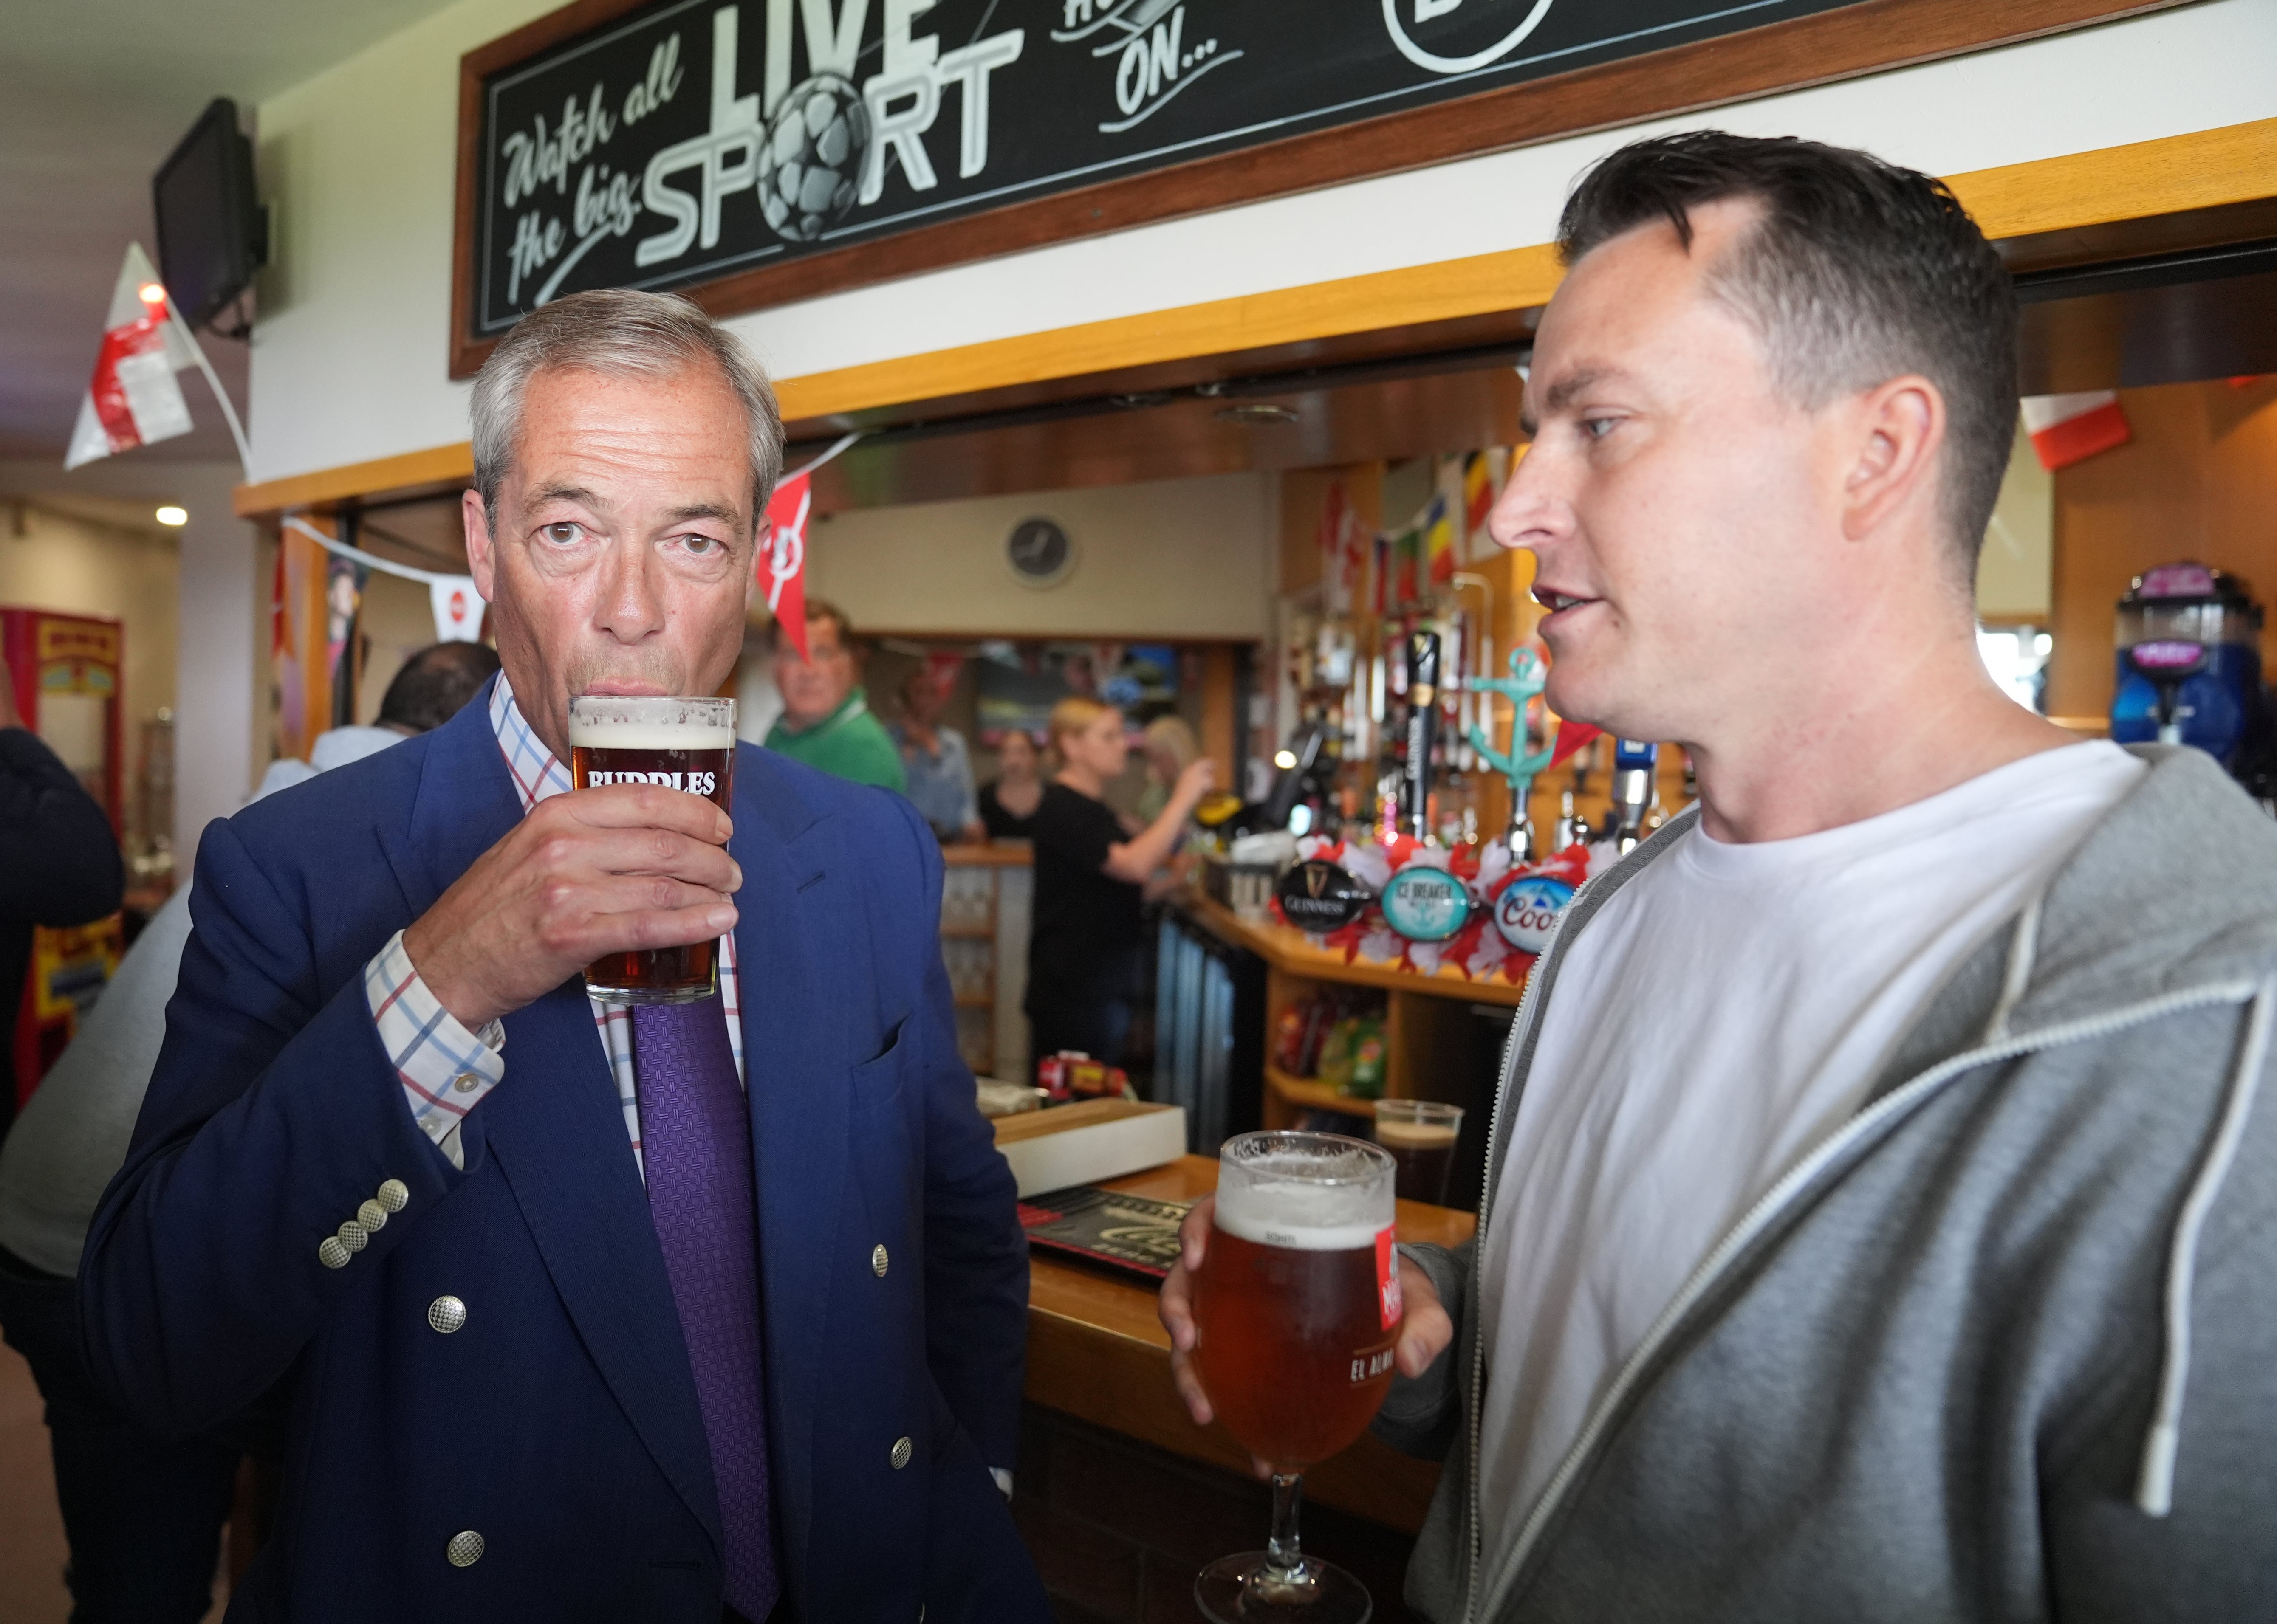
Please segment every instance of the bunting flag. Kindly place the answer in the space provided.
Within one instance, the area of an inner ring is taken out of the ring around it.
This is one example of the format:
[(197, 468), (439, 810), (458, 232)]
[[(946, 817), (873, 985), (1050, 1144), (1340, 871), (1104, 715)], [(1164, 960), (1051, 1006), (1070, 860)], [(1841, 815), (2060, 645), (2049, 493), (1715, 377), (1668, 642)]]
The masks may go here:
[(803, 662), (809, 658), (804, 630), (806, 623), (803, 577), (807, 528), (811, 506), (811, 468), (779, 482), (767, 507), (768, 532), (755, 557), (755, 578), (784, 637), (796, 649)]
[(1413, 524), (1392, 539), (1394, 577), (1391, 585), (1390, 608), (1414, 603), (1420, 596), (1419, 562), (1422, 536), (1420, 527)]
[(1422, 548), (1428, 562), (1428, 578), (1434, 587), (1451, 586), (1458, 564), (1453, 510), (1444, 493), (1434, 498), (1422, 522)]
[(959, 652), (932, 649), (925, 654), (925, 667), (929, 676), (944, 696), (952, 691), (965, 662), (966, 656)]
[(1325, 610), (1332, 615), (1350, 614), (1366, 565), (1364, 530), (1341, 480), (1331, 482), (1324, 496), (1317, 540)]
[(1464, 520), (1463, 533), (1466, 548), (1473, 558), (1480, 556), (1474, 546), (1476, 537), (1484, 528), (1498, 492), (1488, 452), (1472, 452), (1465, 459), (1463, 470)]
[(124, 254), (92, 377), (66, 452), (65, 469), (190, 432), (194, 426), (176, 373), (195, 364), (195, 355), (170, 317), (166, 292), (140, 244), (130, 244)]
[(480, 641), (486, 607), (471, 577), (435, 576), (429, 580), (431, 609), (438, 641)]
[(2046, 470), (2053, 472), (2129, 442), (2132, 431), (2114, 390), (2097, 391), (2025, 398), (2021, 404), (2023, 421), (2039, 460)]
[(291, 641), (287, 607), (288, 578), (287, 550), (281, 543), (281, 535), (272, 577), (270, 608), (272, 625), (271, 659), (286, 654)]
[(1602, 734), (1603, 729), (1588, 724), (1559, 718), (1551, 760), (1552, 766), (1560, 764), (1580, 749)]

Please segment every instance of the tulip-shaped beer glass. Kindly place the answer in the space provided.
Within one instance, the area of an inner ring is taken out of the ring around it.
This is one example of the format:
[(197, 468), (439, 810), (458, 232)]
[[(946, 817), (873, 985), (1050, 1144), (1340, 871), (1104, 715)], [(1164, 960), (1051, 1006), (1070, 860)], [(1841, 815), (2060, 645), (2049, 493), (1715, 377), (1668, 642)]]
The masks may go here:
[(1298, 1528), (1302, 1470), (1355, 1442), (1380, 1407), (1390, 1384), (1401, 1306), (1393, 1240), (1396, 1165), (1377, 1145), (1336, 1135), (1264, 1131), (1228, 1140), (1222, 1150), (1213, 1232), (1193, 1290), (1197, 1369), (1212, 1405), (1238, 1443), (1274, 1466), (1272, 1529), (1267, 1551), (1226, 1557), (1201, 1570), (1194, 1593), (1203, 1613), (1222, 1624), (1282, 1619), (1303, 1624), (1364, 1624), (1372, 1613), (1369, 1594), (1348, 1572), (1301, 1554)]

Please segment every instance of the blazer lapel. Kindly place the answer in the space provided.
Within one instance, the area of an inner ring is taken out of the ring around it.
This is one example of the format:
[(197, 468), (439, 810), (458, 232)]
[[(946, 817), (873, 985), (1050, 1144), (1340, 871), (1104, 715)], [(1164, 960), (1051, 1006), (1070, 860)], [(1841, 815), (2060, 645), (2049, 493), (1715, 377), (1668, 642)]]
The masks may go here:
[(717, 1543), (720, 1541), (720, 1513), (700, 1408), (670, 1283), (608, 1066), (582, 980), (573, 980), (506, 1020), (507, 1078), (483, 1104), (488, 1142), (524, 1216), (554, 1286), (606, 1384), (666, 1475)]
[(781, 1467), (775, 1491), (786, 1559), (798, 1571), (811, 1537), (814, 1393), (823, 1359), (830, 1271), (828, 1250), (845, 1174), (849, 1128), (844, 1021), (834, 1020), (826, 988), (832, 930), (826, 862), (832, 854), (825, 826), (805, 823), (794, 796), (769, 780), (767, 758), (756, 749), (739, 750), (730, 848), (744, 874), (735, 933), (747, 1086), (754, 1132), (772, 1453)]
[(408, 903), (412, 919), (424, 914), (470, 866), (522, 818), (522, 809), (489, 719), (490, 685), (430, 736), (407, 831), (401, 838), (385, 829), (381, 832), (382, 849)]
[[(476, 1119), (528, 1224), (548, 1273), (609, 1388), (672, 1484), (719, 1544), (721, 1528), (701, 1414), (669, 1281), (603, 1046), (581, 980), (575, 978), (505, 1020), (506, 1079), (481, 1105)], [(490, 722), (488, 688), (433, 736), (406, 839), (382, 832), (382, 846), (416, 917), (524, 816)]]

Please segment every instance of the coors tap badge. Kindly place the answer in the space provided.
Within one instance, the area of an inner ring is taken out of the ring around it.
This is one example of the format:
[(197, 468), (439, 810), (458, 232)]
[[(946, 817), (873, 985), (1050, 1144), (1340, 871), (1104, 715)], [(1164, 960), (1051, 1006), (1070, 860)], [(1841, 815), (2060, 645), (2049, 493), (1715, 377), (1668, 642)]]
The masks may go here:
[[(736, 740), (734, 700), (631, 697), (587, 695), (570, 702), (571, 782), (577, 788), (645, 782), (705, 798), (727, 811)], [(585, 968), (590, 996), (607, 1002), (630, 1005), (685, 1003), (712, 997), (716, 992), (717, 939), (690, 945), (609, 953)]]

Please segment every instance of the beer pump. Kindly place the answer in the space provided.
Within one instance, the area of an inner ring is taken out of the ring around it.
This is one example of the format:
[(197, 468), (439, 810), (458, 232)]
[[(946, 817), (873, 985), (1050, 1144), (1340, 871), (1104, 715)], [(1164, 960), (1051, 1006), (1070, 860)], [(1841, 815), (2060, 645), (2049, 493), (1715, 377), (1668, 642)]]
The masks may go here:
[(1611, 785), (1614, 831), (1618, 853), (1626, 854), (1638, 845), (1643, 826), (1655, 798), (1658, 747), (1655, 742), (1618, 738), (1615, 746)]
[(2111, 711), (2110, 738), (2120, 743), (2150, 742), (2195, 746), (2214, 757), (2254, 796), (2267, 804), (2277, 793), (2277, 709), (2263, 679), (2259, 647), (2263, 612), (2244, 582), (2228, 572), (2189, 560), (2155, 567), (2135, 580), (2117, 606), (2117, 678)]
[(1420, 841), (1431, 839), (1429, 810), (1432, 764), (1439, 718), (1441, 641), (1436, 632), (1419, 629), (1411, 633), (1406, 641), (1407, 710), (1401, 789), (1403, 819), (1408, 832)]
[(1526, 717), (1529, 702), (1542, 692), (1547, 676), (1539, 656), (1529, 647), (1513, 649), (1508, 657), (1508, 677), (1472, 679), (1474, 687), (1503, 694), (1512, 706), (1511, 743), (1507, 754), (1494, 748), (1484, 728), (1474, 725), (1469, 731), (1469, 743), (1509, 784), (1512, 808), (1510, 823), (1504, 838), (1512, 862), (1530, 861), (1534, 855), (1533, 832), (1527, 805), (1533, 778), (1550, 764), (1554, 752), (1554, 738), (1532, 753), (1527, 749)]

